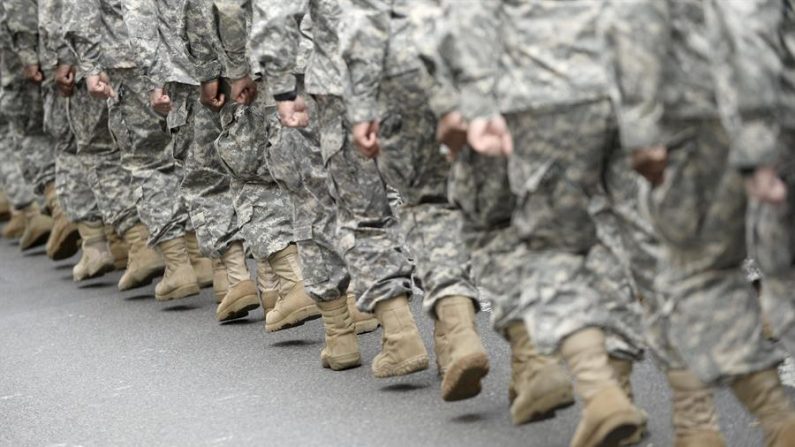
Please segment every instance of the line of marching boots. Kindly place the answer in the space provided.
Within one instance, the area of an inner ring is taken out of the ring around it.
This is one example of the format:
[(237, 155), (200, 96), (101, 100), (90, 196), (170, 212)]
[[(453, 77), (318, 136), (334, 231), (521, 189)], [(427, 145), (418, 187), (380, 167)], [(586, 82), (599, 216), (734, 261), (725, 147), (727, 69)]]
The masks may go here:
[[(298, 326), (321, 317), (325, 331), (325, 343), (319, 356), (323, 367), (339, 371), (362, 365), (357, 336), (382, 328), (381, 351), (372, 362), (372, 374), (378, 378), (400, 376), (428, 369), (429, 357), (414, 320), (407, 297), (403, 296), (377, 302), (371, 314), (358, 311), (353, 294), (322, 302), (314, 302), (305, 290), (297, 249), (293, 244), (265, 259), (256, 260), (256, 274), (252, 280), (242, 242), (232, 242), (221, 258), (211, 260), (201, 255), (195, 234), (166, 241), (153, 248), (148, 246), (149, 232), (141, 223), (118, 236), (112, 227), (96, 222), (70, 223), (60, 207), (52, 184), (45, 189), (45, 209), (34, 203), (21, 209), (13, 209), (0, 191), (0, 221), (8, 221), (2, 229), (2, 237), (18, 240), (22, 251), (45, 244), (47, 255), (54, 260), (66, 259), (81, 251), (81, 258), (72, 270), (75, 282), (93, 278), (114, 270), (125, 270), (117, 286), (122, 291), (145, 286), (162, 276), (155, 288), (155, 298), (163, 302), (197, 295), (201, 288), (212, 286), (217, 303), (216, 319), (222, 323), (242, 318), (262, 306), (265, 312), (265, 331), (274, 332)], [(524, 324), (514, 322), (503, 334), (511, 348), (511, 375), (508, 392), (511, 418), (517, 425), (544, 419), (573, 404), (575, 393), (583, 399), (583, 412), (571, 446), (635, 445), (645, 437), (647, 414), (635, 407), (631, 382), (632, 362), (607, 355), (603, 332), (596, 329), (584, 330), (564, 340), (558, 356), (544, 356), (536, 350)], [(481, 382), (489, 371), (489, 360), (475, 325), (475, 303), (468, 297), (449, 296), (438, 300), (434, 308), (434, 349), (444, 401), (456, 401), (474, 397), (481, 392)], [(690, 371), (667, 371), (667, 381), (673, 392), (674, 447), (725, 447), (725, 442), (719, 430), (712, 387), (704, 385)], [(739, 378), (730, 385), (735, 395), (761, 423), (767, 446), (795, 446), (795, 411), (774, 368)], [(625, 430), (616, 445), (604, 438)]]

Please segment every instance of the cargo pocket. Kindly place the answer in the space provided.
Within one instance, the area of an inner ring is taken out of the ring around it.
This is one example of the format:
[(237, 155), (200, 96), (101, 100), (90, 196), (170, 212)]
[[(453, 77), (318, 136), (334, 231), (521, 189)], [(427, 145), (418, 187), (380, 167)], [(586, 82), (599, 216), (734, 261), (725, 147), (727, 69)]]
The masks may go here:
[(597, 241), (595, 226), (589, 210), (591, 199), (581, 184), (569, 178), (566, 174), (566, 169), (555, 160), (548, 160), (524, 172), (526, 177), (514, 191), (517, 196), (517, 205), (513, 220), (521, 238), (530, 240), (540, 248), (552, 246), (574, 252), (585, 252)]
[(668, 244), (682, 247), (688, 245), (698, 238), (705, 211), (700, 205), (700, 198), (704, 192), (699, 184), (699, 172), (694, 159), (696, 151), (696, 145), (694, 141), (689, 141), (681, 146), (669, 149), (669, 160), (663, 184), (652, 190), (649, 194), (649, 211), (655, 228), (659, 236)]
[(236, 105), (221, 111), (222, 132), (216, 140), (215, 146), (219, 156), (232, 174), (236, 177), (242, 179), (256, 178), (259, 165), (265, 160), (261, 160), (260, 145), (264, 146), (266, 142), (260, 142), (258, 136), (262, 134), (257, 131), (257, 126), (248, 108)]
[(324, 249), (319, 246), (315, 241), (314, 234), (314, 230), (312, 226), (303, 226), (294, 228), (294, 233), (295, 241), (299, 248), (300, 258), (303, 265), (303, 275), (305, 284), (309, 286), (322, 284), (328, 281), (330, 277), (329, 272), (329, 263)]

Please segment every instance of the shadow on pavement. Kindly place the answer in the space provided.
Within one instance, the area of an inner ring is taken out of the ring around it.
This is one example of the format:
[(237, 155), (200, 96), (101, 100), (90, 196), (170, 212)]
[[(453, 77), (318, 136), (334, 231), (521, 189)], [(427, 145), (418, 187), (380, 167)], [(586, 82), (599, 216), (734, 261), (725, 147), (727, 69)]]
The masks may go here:
[(320, 344), (320, 341), (314, 340), (294, 339), (296, 340), (288, 340), (276, 342), (271, 344), (270, 346), (280, 348), (285, 347), (289, 348), (290, 347), (296, 347), (317, 345)]
[(176, 305), (168, 307), (163, 308), (162, 311), (169, 312), (181, 312), (193, 310), (201, 308), (200, 307), (200, 306), (185, 304), (179, 304), (181, 305)]
[(101, 282), (96, 282), (79, 285), (78, 286), (79, 289), (90, 289), (108, 287), (115, 285), (113, 283), (105, 281), (99, 281)]
[(404, 383), (396, 383), (398, 384), (393, 384), (382, 387), (379, 391), (392, 393), (396, 392), (401, 393), (405, 392), (409, 392), (418, 390), (428, 388), (429, 384)]

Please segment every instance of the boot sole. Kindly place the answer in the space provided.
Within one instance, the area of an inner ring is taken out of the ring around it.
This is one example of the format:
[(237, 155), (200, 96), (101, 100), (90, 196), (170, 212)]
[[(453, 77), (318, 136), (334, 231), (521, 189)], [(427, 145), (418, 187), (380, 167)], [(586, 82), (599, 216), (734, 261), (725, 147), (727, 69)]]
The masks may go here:
[(568, 386), (549, 393), (532, 400), (532, 405), (524, 407), (520, 412), (514, 414), (513, 404), (512, 406), (512, 417), (514, 425), (521, 425), (526, 423), (538, 421), (554, 417), (557, 411), (574, 405), (575, 401), (572, 388)]
[(634, 436), (639, 429), (642, 422), (637, 414), (626, 412), (616, 414), (612, 415), (602, 422), (592, 434), (591, 438), (594, 442), (588, 443), (586, 447), (620, 447), (622, 443)]
[(380, 325), (380, 323), (375, 317), (371, 320), (367, 320), (359, 322), (354, 323), (355, 331), (356, 334), (359, 335), (375, 331)]
[(122, 288), (121, 280), (118, 287), (119, 291), (133, 290), (134, 289), (144, 287), (150, 285), (155, 278), (162, 276), (165, 270), (165, 267), (163, 267), (155, 270), (151, 271), (144, 276), (141, 280), (133, 283), (126, 287)]
[(449, 402), (464, 400), (477, 396), (481, 391), (481, 379), (487, 375), (489, 371), (489, 364), (487, 354), (480, 352), (465, 357), (451, 364), (446, 370), (442, 383), (442, 399)]
[(63, 240), (59, 244), (55, 244), (58, 248), (51, 253), (48, 253), (50, 258), (54, 261), (60, 261), (72, 257), (78, 252), (80, 248), (78, 243), (80, 239), (79, 232), (76, 231), (68, 233)]
[(158, 301), (168, 301), (186, 298), (192, 296), (198, 295), (200, 293), (200, 289), (197, 284), (191, 284), (182, 286), (166, 294), (160, 295), (156, 294), (155, 299)]
[(428, 355), (424, 354), (420, 356), (405, 360), (397, 365), (379, 370), (373, 370), (374, 377), (379, 378), (387, 378), (407, 375), (428, 369), (429, 363)]
[(73, 278), (74, 282), (79, 282), (87, 280), (96, 278), (104, 275), (110, 272), (114, 271), (114, 266), (107, 264), (101, 268), (94, 273), (90, 273), (86, 276), (81, 278)]
[(227, 307), (218, 310), (216, 316), (219, 322), (229, 321), (245, 317), (251, 311), (257, 309), (260, 305), (258, 297), (255, 295), (248, 295), (240, 298)]
[(20, 250), (23, 251), (37, 247), (46, 244), (48, 237), (49, 239), (50, 231), (43, 233), (35, 238), (31, 241), (26, 244), (20, 243)]
[(333, 357), (332, 361), (330, 357), (321, 357), (322, 367), (336, 371), (341, 371), (361, 366), (361, 356), (359, 352)]
[(321, 317), (321, 315), (316, 305), (313, 304), (296, 310), (289, 314), (288, 316), (276, 323), (266, 323), (265, 326), (266, 332), (274, 332), (303, 325), (307, 321), (313, 320)]

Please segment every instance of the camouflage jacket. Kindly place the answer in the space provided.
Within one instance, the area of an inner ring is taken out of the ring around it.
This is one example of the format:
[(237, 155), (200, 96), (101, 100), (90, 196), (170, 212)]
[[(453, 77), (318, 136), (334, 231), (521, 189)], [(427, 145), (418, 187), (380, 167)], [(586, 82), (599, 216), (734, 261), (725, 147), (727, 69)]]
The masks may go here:
[[(778, 156), (776, 107), (782, 72), (778, 36), (782, 10), (780, 0), (751, 0), (743, 2), (726, 2), (722, 0), (669, 0), (665, 2), (637, 0), (632, 3), (643, 18), (643, 30), (652, 29), (652, 33), (643, 33), (629, 20), (615, 20), (611, 33), (622, 101), (620, 117), (624, 147), (637, 148), (666, 143), (661, 123), (721, 119), (732, 138), (730, 161), (736, 168), (751, 168), (758, 165), (774, 163)], [(626, 14), (628, 9), (616, 7), (616, 15)]]
[(131, 0), (127, 3), (120, 0), (83, 0), (74, 2), (70, 9), (69, 25), (66, 34), (69, 42), (78, 58), (80, 70), (85, 74), (95, 74), (106, 69), (136, 68), (138, 59), (131, 39), (136, 38), (140, 47), (141, 40), (151, 40), (151, 36), (147, 37), (142, 28), (137, 30), (129, 30), (125, 18), (126, 6), (137, 7), (140, 11), (151, 7), (150, 0)]
[[(301, 28), (305, 21), (298, 19), (305, 15), (305, 5), (300, 1), (262, 0), (252, 0), (257, 10), (267, 12), (257, 15), (258, 23), (254, 25), (255, 33), (252, 42), (252, 48), (265, 77), (275, 96), (296, 91), (296, 86), (293, 74), (301, 71), (299, 66), (302, 53), (302, 44), (308, 41), (301, 36), (307, 37), (307, 28)], [(311, 20), (311, 28), (313, 47), (306, 63), (305, 76), (306, 89), (309, 94), (343, 96), (346, 94), (347, 70), (341, 52), (341, 32), (344, 9), (342, 3), (336, 0), (309, 0), (308, 9)]]

